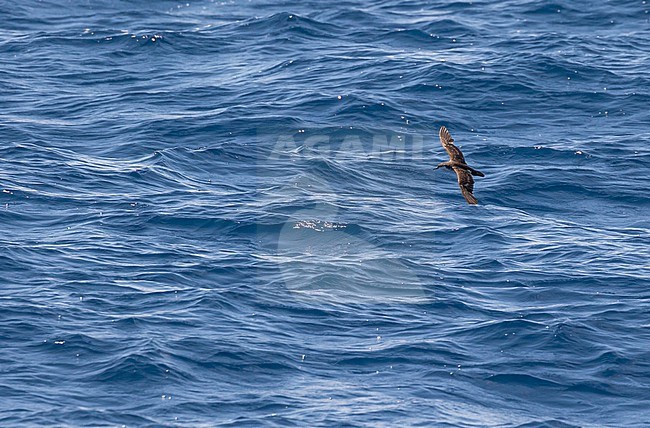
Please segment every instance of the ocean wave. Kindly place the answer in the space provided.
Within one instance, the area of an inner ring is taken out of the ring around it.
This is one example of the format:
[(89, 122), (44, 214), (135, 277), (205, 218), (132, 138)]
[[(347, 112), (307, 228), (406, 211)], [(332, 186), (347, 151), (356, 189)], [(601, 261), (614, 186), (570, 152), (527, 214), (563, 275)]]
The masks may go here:
[[(123, 0), (104, 0), (90, 4), (64, 5), (53, 1), (0, 4), (6, 30), (1, 34), (0, 107), (0, 263), (3, 379), (0, 383), (1, 426), (48, 425), (111, 426), (293, 425), (330, 426), (345, 421), (358, 426), (642, 426), (648, 405), (647, 302), (649, 228), (646, 174), (650, 165), (647, 6), (593, 5), (525, 0), (493, 3), (385, 1), (338, 4), (170, 0), (138, 8)], [(449, 158), (437, 136), (444, 124), (471, 165), (486, 174), (474, 180), (478, 206), (466, 205), (454, 173), (434, 166)]]

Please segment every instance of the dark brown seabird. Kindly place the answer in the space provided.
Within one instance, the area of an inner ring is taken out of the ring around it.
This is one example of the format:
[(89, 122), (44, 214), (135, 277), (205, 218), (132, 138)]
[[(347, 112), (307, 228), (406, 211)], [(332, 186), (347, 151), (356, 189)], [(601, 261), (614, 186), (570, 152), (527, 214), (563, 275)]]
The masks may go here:
[(473, 196), (474, 182), (473, 176), (485, 177), (483, 173), (467, 165), (463, 155), (459, 148), (453, 144), (454, 141), (446, 127), (442, 126), (439, 133), (440, 140), (443, 147), (449, 155), (450, 161), (440, 163), (435, 169), (443, 167), (453, 170), (456, 174), (461, 191), (464, 197), (469, 204), (477, 204), (478, 200)]

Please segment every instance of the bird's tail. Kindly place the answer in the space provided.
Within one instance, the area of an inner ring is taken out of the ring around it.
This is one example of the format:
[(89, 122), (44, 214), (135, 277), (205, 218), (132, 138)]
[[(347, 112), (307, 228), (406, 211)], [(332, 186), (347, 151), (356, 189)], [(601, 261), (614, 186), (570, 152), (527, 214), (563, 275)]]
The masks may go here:
[(481, 172), (473, 168), (468, 166), (468, 169), (474, 177), (475, 176), (484, 177), (485, 175)]
[(473, 168), (466, 164), (462, 164), (458, 163), (459, 164), (455, 164), (455, 166), (462, 168), (470, 172), (473, 176), (477, 176), (484, 177), (485, 175), (481, 172)]

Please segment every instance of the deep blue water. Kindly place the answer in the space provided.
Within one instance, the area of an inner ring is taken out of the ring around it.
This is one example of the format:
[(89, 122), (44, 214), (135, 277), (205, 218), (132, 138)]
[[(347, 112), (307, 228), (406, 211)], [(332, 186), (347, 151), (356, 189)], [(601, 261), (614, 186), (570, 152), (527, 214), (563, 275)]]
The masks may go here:
[[(340, 1), (336, 2), (188, 1), (0, 1), (0, 426), (367, 426), (516, 427), (649, 426), (650, 422), (650, 16), (646, 1)], [(465, 204), (452, 172), (432, 168), (447, 157), (436, 136), (441, 125), (448, 127), (469, 163), (487, 175), (476, 182), (477, 207)]]

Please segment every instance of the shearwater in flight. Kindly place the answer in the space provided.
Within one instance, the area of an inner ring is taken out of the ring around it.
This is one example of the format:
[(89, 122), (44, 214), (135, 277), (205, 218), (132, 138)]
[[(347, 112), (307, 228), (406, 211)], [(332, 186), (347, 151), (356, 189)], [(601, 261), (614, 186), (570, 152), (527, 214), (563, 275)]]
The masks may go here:
[(473, 196), (474, 182), (473, 176), (485, 177), (483, 173), (467, 165), (463, 155), (459, 148), (453, 144), (454, 141), (446, 127), (442, 126), (439, 133), (440, 140), (443, 147), (449, 155), (450, 161), (440, 163), (435, 169), (443, 167), (453, 170), (456, 174), (461, 191), (464, 197), (469, 204), (477, 204), (478, 200)]

